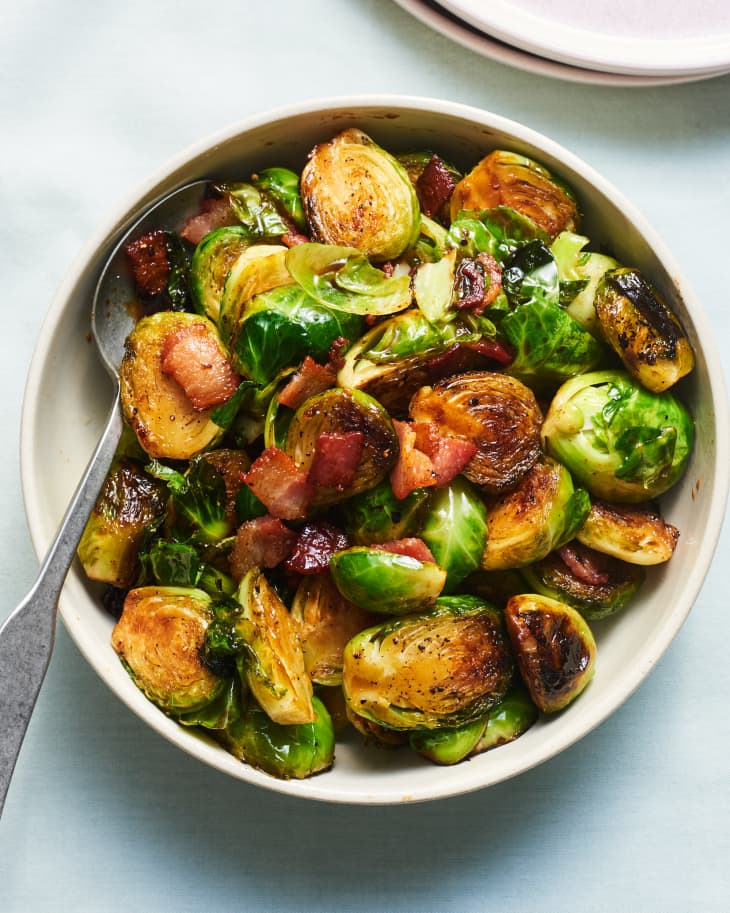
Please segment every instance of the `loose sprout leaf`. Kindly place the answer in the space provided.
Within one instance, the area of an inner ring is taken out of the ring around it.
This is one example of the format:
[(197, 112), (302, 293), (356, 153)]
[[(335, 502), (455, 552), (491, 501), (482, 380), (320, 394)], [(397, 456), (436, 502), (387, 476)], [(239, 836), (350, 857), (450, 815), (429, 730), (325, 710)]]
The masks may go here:
[(521, 247), (535, 240), (545, 242), (549, 241), (549, 235), (527, 217), (506, 206), (501, 206), (477, 212), (465, 210), (460, 211), (451, 225), (446, 240), (447, 245), (456, 248), (461, 255), (473, 258), (482, 253), (490, 253), (501, 265)]
[(167, 236), (166, 241), (168, 262), (170, 268), (166, 291), (170, 302), (171, 309), (175, 311), (185, 311), (190, 310), (191, 298), (190, 294), (189, 279), (190, 266), (187, 252), (181, 240), (177, 234), (170, 232)]
[(582, 279), (580, 280), (561, 280), (559, 286), (559, 303), (561, 307), (567, 307), (589, 284), (589, 279)]
[(242, 406), (249, 391), (259, 389), (259, 385), (252, 381), (244, 380), (230, 398), (223, 404), (215, 409), (211, 414), (211, 418), (214, 423), (223, 429), (228, 430), (235, 420), (239, 410)]
[(192, 461), (186, 476), (154, 460), (145, 468), (149, 474), (166, 482), (172, 496), (175, 510), (178, 515), (183, 537), (188, 538), (195, 542), (213, 544), (231, 533), (231, 526), (226, 516), (227, 496), (224, 478), (211, 463), (199, 456)]
[(189, 544), (157, 540), (151, 547), (148, 554), (149, 565), (157, 584), (164, 586), (197, 587), (202, 571), (202, 563), (196, 549)]
[(281, 167), (272, 167), (259, 172), (251, 179), (254, 186), (266, 192), (279, 204), (298, 230), (304, 232), (307, 228), (299, 187), (299, 175), (289, 169)]
[(623, 480), (654, 484), (662, 478), (671, 466), (677, 441), (677, 429), (670, 427), (651, 429), (641, 427), (628, 428), (619, 435), (615, 442), (616, 449), (624, 458), (623, 462), (616, 471), (616, 476)]
[(536, 300), (542, 301), (557, 305), (559, 301), (559, 284), (556, 260), (542, 241), (533, 241), (516, 251), (505, 264), (503, 275), (503, 286), (509, 300), (513, 307)]
[(456, 251), (450, 251), (437, 262), (433, 263), (425, 263), (418, 267), (413, 280), (413, 290), (416, 302), (420, 310), (428, 320), (434, 323), (447, 320), (454, 317), (456, 313), (452, 306), (454, 291), (455, 267)]
[(277, 238), (289, 231), (289, 226), (280, 214), (274, 201), (266, 192), (248, 183), (225, 183), (220, 185), (220, 189), (228, 195), (232, 207), (237, 217), (255, 238)]

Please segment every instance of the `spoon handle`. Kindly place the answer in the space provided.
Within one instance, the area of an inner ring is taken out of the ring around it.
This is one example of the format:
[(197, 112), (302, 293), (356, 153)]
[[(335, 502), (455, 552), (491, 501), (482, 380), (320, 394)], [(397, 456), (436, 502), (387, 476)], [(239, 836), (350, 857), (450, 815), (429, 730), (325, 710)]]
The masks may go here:
[(71, 501), (42, 565), (37, 579), (31, 590), (0, 628), (0, 815), (2, 810), (19, 751), (49, 663), (54, 640), (57, 604), (63, 584), (81, 536), (100, 491), (121, 436), (123, 422), (117, 393), (115, 403), (102, 436)]

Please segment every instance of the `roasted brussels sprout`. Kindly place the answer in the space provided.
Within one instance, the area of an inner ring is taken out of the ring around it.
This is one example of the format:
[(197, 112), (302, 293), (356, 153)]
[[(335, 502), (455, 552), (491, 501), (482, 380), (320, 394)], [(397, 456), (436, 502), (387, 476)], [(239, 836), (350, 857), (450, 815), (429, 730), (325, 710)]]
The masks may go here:
[(560, 302), (566, 307), (567, 313), (594, 336), (601, 338), (601, 333), (594, 305), (594, 300), (597, 287), (602, 277), (610, 270), (616, 269), (619, 265), (613, 258), (599, 253), (582, 250), (589, 242), (589, 238), (566, 231), (559, 234), (552, 243), (550, 249), (557, 263), (560, 286)]
[(503, 150), (495, 150), (479, 162), (456, 186), (451, 201), (451, 215), (454, 220), (461, 209), (475, 211), (489, 209), (502, 205), (510, 207), (528, 217), (552, 237), (565, 230), (576, 230), (579, 216), (576, 203), (572, 193), (545, 168), (523, 155)]
[(223, 430), (211, 420), (212, 409), (195, 409), (176, 380), (164, 373), (162, 367), (163, 350), (168, 336), (185, 327), (200, 325), (217, 343), (217, 334), (213, 325), (202, 316), (168, 311), (157, 313), (141, 319), (128, 337), (120, 370), (121, 398), (125, 419), (134, 430), (143, 449), (154, 458), (179, 460), (188, 459), (209, 448), (222, 436)]
[(625, 606), (646, 578), (643, 569), (596, 552), (579, 545), (572, 544), (521, 570), (530, 587), (536, 592), (568, 604), (579, 610), (584, 617), (591, 621), (597, 621), (615, 613)]
[(331, 140), (315, 147), (302, 173), (301, 190), (304, 208), (314, 241), (356, 248), (367, 257), (380, 261), (395, 259), (413, 244), (418, 236), (420, 209), (415, 191), (403, 166), (392, 156), (377, 145), (361, 130), (351, 128), (342, 132)]
[(291, 608), (291, 615), (297, 624), (307, 672), (314, 683), (327, 686), (341, 685), (342, 679), (343, 649), (354, 635), (375, 623), (375, 616), (343, 598), (328, 574), (318, 574), (304, 577), (298, 587)]
[(145, 540), (164, 518), (165, 510), (164, 488), (161, 484), (147, 475), (133, 460), (123, 458), (114, 460), (80, 540), (77, 552), (87, 577), (125, 590), (135, 583), (139, 567), (139, 551)]
[(250, 702), (239, 718), (227, 727), (222, 739), (228, 750), (239, 759), (280, 779), (302, 779), (331, 768), (334, 758), (335, 736), (330, 716), (324, 705), (317, 697), (312, 697), (313, 720), (299, 724), (281, 724), (274, 722), (256, 703)]
[(112, 644), (135, 683), (149, 699), (166, 712), (173, 715), (198, 710), (215, 700), (225, 687), (224, 680), (210, 671), (201, 660), (206, 630), (212, 618), (211, 599), (206, 593), (196, 589), (150, 586), (131, 590), (126, 598), (122, 615), (112, 632)]
[(187, 543), (157, 539), (142, 557), (155, 583), (160, 586), (189, 587), (201, 589), (213, 597), (232, 596), (238, 587), (229, 575), (206, 563), (202, 560), (198, 549)]
[(199, 726), (209, 730), (223, 731), (240, 718), (242, 711), (242, 686), (239, 677), (229, 676), (225, 678), (223, 690), (212, 702), (199, 709), (186, 712), (175, 717), (180, 724), (187, 726)]
[(285, 450), (301, 470), (309, 472), (316, 457), (318, 440), (321, 434), (343, 434), (360, 433), (362, 440), (361, 455), (355, 467), (351, 485), (318, 485), (311, 503), (315, 505), (331, 504), (376, 486), (392, 468), (398, 456), (398, 439), (388, 414), (376, 400), (360, 391), (332, 389), (308, 399), (295, 414), (289, 426)]
[(242, 226), (227, 226), (213, 231), (206, 235), (196, 248), (191, 261), (190, 274), (193, 303), (197, 312), (208, 317), (214, 322), (218, 322), (220, 304), (228, 274), (240, 255), (251, 246), (251, 234)]
[(427, 506), (430, 495), (428, 489), (415, 489), (404, 499), (397, 499), (388, 480), (385, 479), (375, 487), (351, 498), (343, 506), (346, 532), (355, 545), (367, 545), (383, 543), (415, 535)]
[(645, 387), (655, 393), (662, 393), (694, 368), (694, 353), (679, 321), (656, 291), (636, 269), (615, 269), (605, 274), (598, 286), (595, 297), (595, 310), (603, 335), (622, 361), (627, 371)]
[(230, 266), (219, 299), (219, 311), (217, 319), (223, 341), (230, 346), (240, 324), (249, 301), (258, 295), (283, 286), (291, 285), (293, 281), (286, 267), (285, 257), (288, 249), (281, 245), (259, 244), (244, 249)]
[(445, 592), (453, 592), (468, 575), (479, 567), (487, 538), (486, 506), (471, 484), (461, 476), (457, 476), (446, 486), (434, 491), (420, 534), (434, 556), (435, 560), (447, 573)]
[(294, 227), (299, 231), (304, 231), (307, 226), (299, 189), (299, 175), (289, 169), (281, 167), (272, 167), (260, 171), (251, 178), (252, 184), (259, 189), (265, 191), (277, 204), (284, 213), (292, 222)]
[(508, 603), (505, 612), (506, 625), (522, 677), (535, 704), (546, 714), (566, 708), (588, 685), (595, 672), (596, 644), (589, 626), (576, 610), (555, 600), (534, 593), (514, 596)]
[(546, 450), (565, 465), (576, 479), (598, 498), (623, 503), (637, 503), (655, 498), (676, 483), (684, 470), (693, 444), (694, 426), (688, 411), (671, 393), (654, 394), (646, 390), (621, 371), (600, 371), (578, 376), (564, 383), (555, 395), (542, 427), (542, 436)]
[(397, 554), (380, 549), (358, 546), (335, 553), (330, 562), (330, 569), (337, 588), (345, 598), (356, 605), (373, 612), (401, 615), (428, 608), (433, 605), (444, 587), (446, 580), (446, 571), (434, 563), (417, 559), (407, 555)]
[(471, 753), (472, 756), (513, 741), (529, 729), (538, 719), (538, 710), (524, 687), (520, 684), (513, 684), (501, 702), (492, 708), (488, 713), (485, 727), (481, 736)]
[(558, 462), (547, 457), (538, 461), (523, 478), (515, 490), (502, 496), (488, 507), (486, 521), (490, 532), (481, 559), (481, 567), (488, 571), (522, 567), (542, 558), (571, 539), (590, 511), (590, 500), (585, 489), (575, 489), (569, 472)]
[(452, 308), (454, 293), (456, 262), (456, 250), (451, 250), (436, 262), (429, 262), (421, 264), (417, 269), (413, 278), (413, 294), (419, 309), (426, 318), (433, 323), (447, 319)]
[(464, 469), (464, 476), (494, 495), (514, 488), (540, 456), (540, 427), (542, 416), (532, 391), (517, 379), (495, 372), (473, 372), (450, 377), (431, 387), (422, 387), (410, 402), (410, 415), (415, 421), (435, 422), (447, 432), (472, 441), (478, 448), (477, 453)]
[(409, 739), (410, 747), (417, 752), (435, 763), (442, 765), (450, 765), (458, 763), (471, 755), (483, 734), (486, 723), (485, 718), (480, 718), (461, 727), (419, 731), (412, 732)]
[(679, 529), (664, 521), (657, 506), (653, 504), (637, 506), (616, 505), (601, 501), (594, 501), (586, 520), (576, 533), (576, 537), (581, 544), (600, 552), (633, 564), (644, 565), (655, 565), (668, 561), (675, 549), (679, 536)]
[(343, 685), (348, 705), (354, 713), (387, 728), (405, 730), (453, 728), (478, 720), (504, 697), (512, 676), (512, 663), (498, 612), (478, 598), (463, 596), (440, 597), (432, 612), (395, 619), (356, 635), (346, 647), (344, 656)]
[(224, 183), (217, 185), (216, 189), (226, 195), (234, 213), (253, 238), (261, 239), (278, 238), (290, 231), (290, 225), (279, 211), (275, 198), (260, 186), (256, 186), (252, 183), (242, 182), (238, 183)]
[(500, 206), (478, 212), (460, 211), (452, 222), (446, 240), (446, 245), (456, 249), (460, 257), (476, 257), (482, 253), (487, 253), (494, 257), (499, 264), (504, 264), (515, 252), (519, 248), (533, 240), (549, 242), (550, 235), (524, 215), (507, 206)]

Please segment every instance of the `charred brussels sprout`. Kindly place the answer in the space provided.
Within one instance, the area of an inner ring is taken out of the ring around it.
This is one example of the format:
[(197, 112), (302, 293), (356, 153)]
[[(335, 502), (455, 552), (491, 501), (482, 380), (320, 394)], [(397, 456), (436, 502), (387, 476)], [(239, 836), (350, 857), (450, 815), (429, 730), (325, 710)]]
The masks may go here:
[(636, 506), (617, 505), (595, 500), (585, 521), (575, 535), (581, 544), (600, 552), (633, 564), (644, 565), (655, 565), (668, 561), (675, 549), (679, 536), (679, 530), (664, 520), (655, 504)]
[(590, 502), (587, 492), (582, 489), (575, 490), (570, 473), (558, 462), (546, 457), (534, 465), (513, 492), (504, 495), (490, 505), (487, 514), (489, 536), (481, 558), (482, 569), (490, 571), (522, 567), (542, 558), (571, 539), (590, 511)]
[(402, 615), (432, 606), (443, 589), (446, 581), (446, 571), (432, 562), (419, 560), (408, 555), (396, 554), (376, 548), (354, 547), (335, 553), (330, 562), (330, 569), (337, 588), (345, 598), (356, 605), (373, 612)]
[(468, 575), (479, 567), (487, 538), (487, 511), (484, 503), (470, 483), (458, 475), (452, 482), (434, 492), (420, 535), (428, 546), (438, 564), (447, 571), (445, 592), (452, 592)]
[(167, 338), (177, 331), (195, 325), (202, 325), (219, 346), (216, 328), (205, 318), (197, 315), (167, 311), (154, 314), (139, 321), (125, 343), (125, 351), (120, 370), (121, 398), (125, 418), (136, 434), (142, 448), (153, 458), (179, 460), (188, 459), (209, 448), (222, 436), (223, 430), (211, 420), (213, 409), (195, 409), (179, 384), (164, 373), (162, 367), (163, 352)]
[(343, 506), (346, 531), (354, 545), (370, 545), (392, 541), (415, 535), (421, 524), (421, 519), (427, 506), (430, 495), (428, 489), (416, 489), (403, 500), (397, 499), (388, 480), (384, 479), (377, 486), (350, 499)]
[(302, 198), (313, 241), (355, 248), (368, 257), (378, 261), (396, 259), (417, 240), (421, 210), (415, 191), (403, 166), (358, 129), (350, 128), (328, 141), (315, 147), (302, 173), (301, 184)]
[(576, 203), (572, 193), (545, 168), (527, 157), (516, 153), (502, 150), (495, 150), (479, 162), (455, 188), (451, 201), (451, 214), (453, 220), (461, 210), (479, 210), (490, 209), (502, 205), (510, 207), (529, 218), (552, 237), (565, 230), (574, 230), (577, 226), (579, 217)]
[(610, 270), (616, 269), (620, 265), (611, 257), (599, 253), (582, 250), (589, 242), (588, 238), (568, 231), (559, 233), (550, 248), (557, 264), (560, 286), (560, 301), (566, 308), (568, 314), (593, 335), (600, 338), (601, 333), (594, 305), (595, 292), (601, 279)]
[(682, 327), (676, 317), (655, 290), (635, 269), (616, 269), (605, 274), (598, 286), (595, 298), (595, 310), (603, 335), (622, 361), (628, 372), (652, 392), (662, 393), (694, 368), (694, 354)]
[(432, 387), (422, 387), (411, 401), (410, 414), (415, 421), (436, 423), (449, 433), (472, 441), (477, 447), (477, 453), (462, 472), (470, 481), (485, 488), (490, 493), (497, 494), (514, 488), (540, 456), (540, 427), (542, 416), (532, 391), (517, 379), (495, 372), (473, 372), (449, 377)]
[(230, 266), (219, 299), (217, 320), (223, 341), (230, 347), (242, 322), (248, 302), (257, 295), (292, 284), (292, 279), (287, 270), (285, 260), (287, 248), (280, 245), (257, 244), (244, 249)]
[(213, 231), (206, 235), (197, 246), (192, 257), (190, 272), (193, 301), (196, 311), (217, 323), (220, 305), (227, 276), (237, 259), (251, 244), (251, 237), (248, 231), (241, 226), (228, 226)]
[[(584, 547), (571, 544), (559, 553), (554, 553), (524, 569), (522, 573), (528, 583), (536, 592), (568, 604), (579, 610), (584, 617), (591, 621), (597, 621), (615, 613), (624, 607), (634, 595), (645, 579), (644, 569), (592, 551)], [(570, 568), (564, 558), (570, 562)]]
[(211, 703), (224, 690), (225, 682), (206, 667), (201, 658), (207, 628), (212, 618), (211, 598), (201, 590), (170, 587), (143, 587), (129, 591), (122, 614), (112, 633), (112, 645), (136, 684), (148, 698), (169, 714), (175, 715), (200, 709)]
[(138, 558), (140, 549), (149, 535), (164, 517), (165, 509), (164, 489), (160, 483), (150, 477), (132, 460), (122, 458), (113, 463), (79, 543), (78, 555), (87, 577), (124, 589), (131, 587), (136, 579), (139, 565)]
[(299, 724), (280, 724), (272, 721), (262, 709), (254, 703), (249, 703), (239, 718), (228, 726), (222, 738), (229, 751), (241, 760), (279, 779), (302, 779), (331, 768), (334, 758), (335, 736), (330, 715), (318, 697), (312, 697), (313, 718), (310, 722)]
[(676, 483), (684, 470), (693, 444), (694, 430), (692, 419), (685, 407), (670, 393), (654, 394), (646, 390), (621, 371), (604, 371), (586, 374), (567, 381), (555, 395), (542, 428), (542, 435), (546, 450), (564, 464), (576, 479), (598, 498), (623, 503), (635, 503), (653, 499)]
[(591, 630), (580, 614), (569, 606), (540, 595), (526, 594), (513, 597), (509, 602), (505, 611), (506, 624), (522, 677), (535, 704), (545, 713), (552, 713), (565, 708), (583, 691), (592, 678), (595, 670), (596, 645)]
[(346, 700), (353, 713), (388, 729), (405, 730), (455, 728), (477, 721), (505, 696), (512, 674), (512, 663), (498, 612), (476, 597), (441, 597), (430, 613), (399, 618), (357, 634), (345, 649), (343, 684)]
[(301, 470), (309, 472), (314, 460), (319, 436), (324, 433), (337, 434), (359, 433), (362, 437), (362, 450), (351, 485), (318, 485), (311, 503), (315, 505), (331, 504), (376, 486), (392, 468), (398, 456), (398, 439), (388, 414), (376, 400), (362, 392), (332, 389), (310, 398), (297, 411), (289, 426), (285, 450)]

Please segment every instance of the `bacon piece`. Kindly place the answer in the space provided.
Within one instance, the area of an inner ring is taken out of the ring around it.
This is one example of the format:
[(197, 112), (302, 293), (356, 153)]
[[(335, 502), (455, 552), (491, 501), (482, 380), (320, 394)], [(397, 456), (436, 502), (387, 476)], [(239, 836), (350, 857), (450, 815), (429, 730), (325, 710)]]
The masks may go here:
[(214, 230), (222, 227), (240, 224), (226, 194), (222, 196), (206, 198), (203, 202), (199, 213), (188, 219), (180, 234), (182, 238), (195, 245), (199, 244), (203, 237)]
[(557, 550), (558, 555), (573, 575), (582, 581), (590, 585), (598, 586), (607, 584), (610, 579), (610, 575), (606, 568), (606, 558), (599, 553), (585, 546), (572, 542)]
[(244, 477), (244, 482), (263, 503), (274, 517), (285, 519), (303, 518), (306, 514), (306, 510), (313, 493), (313, 487), (308, 481), (305, 473), (300, 470), (288, 455), (275, 446), (265, 449), (253, 463), (248, 473)]
[(428, 487), (436, 484), (436, 478), (432, 461), (416, 447), (416, 434), (411, 425), (406, 422), (394, 420), (393, 424), (400, 441), (400, 451), (398, 459), (390, 474), (390, 484), (397, 499), (404, 499), (414, 490), (421, 487)]
[(332, 488), (344, 490), (353, 484), (364, 447), (364, 433), (360, 431), (339, 432), (321, 432), (316, 440), (314, 457), (308, 475), (309, 482), (319, 487)]
[(280, 520), (270, 515), (264, 516), (244, 522), (238, 529), (233, 547), (229, 556), (229, 561), (233, 578), (239, 580), (253, 567), (273, 568), (284, 560), (289, 555), (297, 540), (297, 534), (284, 525)]
[(336, 385), (336, 371), (332, 365), (328, 364), (323, 366), (314, 361), (310, 356), (306, 356), (300, 368), (292, 377), (277, 397), (279, 403), (292, 409), (296, 409), (309, 398)]
[(455, 285), (456, 297), (454, 304), (456, 308), (470, 310), (476, 314), (480, 314), (484, 311), (485, 277), (483, 266), (473, 259), (465, 258), (458, 264), (455, 274)]
[(394, 274), (394, 265), (389, 261), (385, 261), (380, 267), (383, 273), (388, 277), (392, 277)]
[[(502, 290), (502, 268), (495, 258), (490, 254), (485, 252), (478, 255), (476, 261), (481, 264), (484, 270), (485, 277), (489, 277), (489, 283), (486, 287), (483, 299), (483, 306), (482, 310), (490, 305), (498, 296)], [(480, 313), (483, 311), (478, 311), (475, 313)]]
[(413, 537), (409, 537), (391, 541), (371, 546), (374, 548), (392, 553), (411, 557), (419, 561), (436, 563), (435, 558), (426, 544), (421, 538)]
[(437, 214), (451, 198), (456, 185), (453, 177), (441, 158), (434, 154), (415, 183), (416, 190), (423, 212), (430, 218)]
[(124, 250), (131, 267), (136, 288), (141, 297), (155, 297), (163, 292), (166, 288), (170, 272), (167, 249), (167, 233), (163, 230), (155, 230), (144, 235), (127, 245)]
[(286, 233), (281, 236), (281, 243), (289, 248), (302, 244), (310, 242), (310, 239), (305, 235), (294, 230), (293, 230)]
[(302, 529), (285, 564), (285, 569), (304, 575), (319, 573), (328, 570), (331, 557), (337, 551), (348, 548), (350, 544), (348, 537), (341, 529), (326, 521), (316, 521), (306, 524)]
[(200, 322), (178, 328), (166, 338), (161, 354), (161, 370), (180, 384), (194, 408), (201, 411), (223, 403), (234, 393), (240, 382), (240, 377), (233, 369), (207, 327)]
[(342, 336), (338, 336), (331, 345), (328, 353), (329, 363), (335, 371), (336, 371), (343, 367), (345, 360), (343, 353), (343, 351), (349, 344), (349, 340)]
[(465, 346), (475, 352), (485, 357), (493, 360), (504, 366), (510, 364), (515, 356), (512, 349), (495, 338), (482, 338), (476, 342), (470, 343), (466, 343)]
[(435, 487), (440, 487), (451, 481), (467, 464), (477, 452), (477, 447), (472, 441), (461, 438), (440, 436), (436, 423), (414, 422), (412, 427), (415, 434), (415, 446), (431, 460), (435, 477)]

